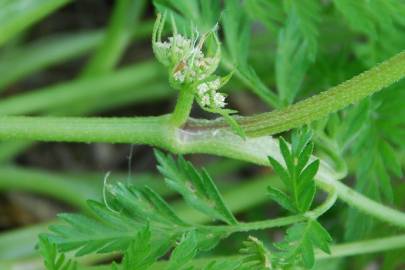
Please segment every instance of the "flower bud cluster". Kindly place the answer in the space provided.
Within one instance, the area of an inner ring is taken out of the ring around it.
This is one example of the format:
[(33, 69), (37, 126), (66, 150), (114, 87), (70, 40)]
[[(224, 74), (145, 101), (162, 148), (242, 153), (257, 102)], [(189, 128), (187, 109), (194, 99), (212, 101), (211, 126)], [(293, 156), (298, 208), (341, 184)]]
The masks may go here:
[(200, 83), (197, 87), (197, 99), (199, 103), (202, 107), (215, 108), (221, 108), (225, 107), (226, 103), (225, 100), (226, 96), (222, 93), (217, 92), (217, 91), (222, 85), (221, 81), (218, 77), (217, 79), (211, 81), (205, 82)]
[[(215, 109), (223, 108), (226, 105), (225, 100), (225, 95), (216, 91), (224, 84), (218, 76), (213, 75), (219, 64), (220, 58), (220, 43), (214, 30), (200, 37), (198, 33), (194, 33), (191, 38), (185, 37), (177, 32), (173, 19), (173, 36), (169, 37), (166, 41), (162, 41), (162, 33), (165, 22), (165, 13), (162, 17), (159, 15), (155, 24), (153, 36), (153, 47), (155, 55), (160, 62), (169, 68), (169, 76), (172, 86), (177, 89), (183, 89), (185, 86), (190, 88), (195, 89), (198, 103), (204, 108)], [(204, 53), (203, 48), (205, 41), (211, 36), (215, 42), (215, 50), (213, 54), (209, 56)]]

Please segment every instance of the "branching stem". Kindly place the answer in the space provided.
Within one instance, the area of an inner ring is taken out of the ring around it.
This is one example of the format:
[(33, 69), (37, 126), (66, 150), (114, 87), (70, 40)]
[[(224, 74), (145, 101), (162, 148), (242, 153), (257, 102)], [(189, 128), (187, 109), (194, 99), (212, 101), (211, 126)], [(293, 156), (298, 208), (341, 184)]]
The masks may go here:
[[(0, 116), (0, 140), (28, 140), (51, 141), (80, 142), (97, 142), (143, 144), (164, 148), (175, 153), (204, 153), (228, 157), (262, 165), (269, 166), (267, 159), (269, 155), (281, 162), (284, 162), (278, 150), (278, 145), (274, 139), (264, 136), (293, 128), (323, 117), (363, 98), (399, 80), (405, 76), (405, 53), (404, 51), (372, 69), (348, 81), (325, 92), (305, 100), (285, 109), (250, 117), (239, 119), (249, 136), (254, 136), (244, 140), (234, 134), (220, 121), (193, 121), (188, 119), (193, 101), (192, 92), (182, 89), (173, 114), (156, 117), (118, 118), (65, 118)], [(316, 179), (317, 185), (324, 188), (332, 187), (336, 189), (337, 196), (352, 206), (357, 208), (370, 215), (394, 225), (405, 227), (405, 214), (393, 209), (374, 202), (337, 181), (342, 177), (322, 161)]]
[(330, 209), (335, 203), (337, 198), (337, 194), (334, 189), (330, 187), (331, 190), (325, 202), (318, 207), (313, 210), (303, 214), (290, 216), (267, 220), (254, 222), (244, 223), (240, 223), (235, 225), (215, 226), (205, 226), (214, 231), (216, 230), (223, 231), (227, 233), (246, 232), (256, 230), (262, 230), (276, 227), (280, 227), (299, 222), (304, 221), (308, 219), (316, 219)]

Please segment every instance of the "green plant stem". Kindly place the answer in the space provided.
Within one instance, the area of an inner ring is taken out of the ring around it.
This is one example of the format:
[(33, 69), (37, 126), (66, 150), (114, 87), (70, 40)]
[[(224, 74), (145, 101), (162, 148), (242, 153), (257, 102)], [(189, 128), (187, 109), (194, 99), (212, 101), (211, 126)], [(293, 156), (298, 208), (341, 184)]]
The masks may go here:
[[(88, 119), (84, 118), (44, 117), (30, 117), (8, 116), (0, 118), (1, 127), (0, 131), (2, 139), (11, 140), (36, 140), (40, 137), (43, 137), (43, 141), (53, 140), (54, 141), (74, 141), (91, 142), (89, 135), (98, 141), (102, 142), (117, 143), (128, 143), (128, 140), (135, 144), (145, 144), (159, 146), (163, 144), (169, 147), (170, 139), (174, 137), (168, 133), (172, 128), (167, 123), (168, 116), (152, 117), (126, 118), (112, 118), (108, 119), (102, 118), (94, 118)], [(15, 121), (7, 121), (12, 119)], [(89, 140), (85, 140), (86, 136)], [(43, 132), (46, 130), (50, 132)]]
[[(0, 78), (0, 91), (5, 90), (7, 86), (29, 75), (50, 67), (82, 56), (98, 46), (103, 41), (104, 31), (96, 30), (98, 31), (84, 31), (76, 33), (60, 34), (34, 41), (21, 47), (13, 49), (5, 54), (0, 55), (0, 74), (3, 74)], [(147, 21), (138, 24), (133, 34), (133, 40), (149, 37), (151, 31), (153, 27), (153, 21)]]
[(261, 221), (244, 223), (239, 223), (235, 225), (217, 226), (206, 226), (213, 230), (217, 230), (222, 231), (229, 233), (242, 232), (246, 232), (256, 230), (261, 230), (268, 229), (276, 227), (280, 227), (299, 222), (304, 221), (308, 219), (316, 219), (330, 209), (335, 203), (337, 198), (337, 194), (335, 190), (331, 190), (325, 202), (318, 207), (311, 211), (305, 213), (301, 215), (296, 215)]
[[(198, 125), (189, 125), (184, 129), (173, 129), (174, 123), (180, 125), (187, 119), (192, 102), (193, 97), (187, 96), (188, 92), (181, 92), (174, 114), (167, 116), (129, 119), (123, 118), (102, 119), (61, 118), (9, 117), (0, 117), (0, 140), (16, 140), (23, 139), (47, 141), (96, 142), (147, 144), (164, 148), (176, 153), (204, 153), (230, 157), (268, 166), (267, 156), (271, 155), (283, 163), (276, 142), (270, 137), (260, 137), (243, 140), (223, 127), (218, 127), (218, 121), (206, 121)], [(305, 108), (311, 107), (314, 112), (319, 108), (329, 108), (318, 110), (324, 113), (313, 113), (320, 117), (325, 116), (329, 113), (356, 101), (402, 78), (405, 74), (405, 51), (386, 61), (382, 64), (322, 94), (296, 104), (285, 110), (287, 113), (277, 121), (282, 121), (285, 128), (291, 128), (296, 126), (298, 119), (301, 125), (318, 118), (301, 117), (300, 108), (304, 110), (303, 114), (305, 117)], [(378, 208), (368, 208), (369, 199), (350, 189), (346, 190), (343, 185), (335, 180), (340, 178), (327, 164), (322, 163), (316, 178), (318, 186), (335, 186), (339, 198), (346, 200), (351, 206), (356, 207), (373, 216), (397, 226), (405, 227), (405, 214), (380, 204)], [(265, 113), (261, 118), (264, 123), (268, 121)], [(352, 196), (346, 196), (349, 190)], [(270, 133), (274, 131), (266, 129)]]
[[(87, 210), (87, 205), (86, 201), (90, 199), (100, 199), (105, 174), (85, 172), (77, 173), (54, 173), (37, 169), (17, 167), (17, 166), (0, 166), (0, 192), (7, 191), (21, 191), (39, 194), (67, 203), (72, 206), (78, 207), (82, 210)], [(148, 185), (158, 192), (163, 196), (171, 194), (165, 185), (161, 185), (160, 177), (151, 174), (139, 173), (129, 176), (122, 173), (113, 173), (110, 177), (110, 181), (123, 181), (123, 179), (127, 179), (137, 185), (141, 186)]]
[(14, 49), (6, 55), (1, 55), (0, 66), (0, 72), (2, 75), (0, 78), (0, 91), (5, 90), (7, 86), (30, 74), (34, 73), (42, 69), (80, 56), (92, 49), (102, 41), (103, 33), (99, 31), (85, 32), (73, 34), (67, 34), (49, 37), (36, 41), (22, 47)]
[[(130, 104), (135, 106), (136, 105), (143, 102), (145, 103), (166, 98), (174, 94), (174, 91), (168, 91), (165, 84), (161, 83), (154, 84), (151, 84), (142, 88), (141, 91), (121, 91), (119, 88), (114, 95), (108, 95), (108, 98), (100, 98), (100, 103), (93, 102), (89, 104), (86, 99), (73, 103), (76, 105), (66, 106), (62, 106), (59, 108), (53, 109), (50, 113), (53, 115), (86, 115), (94, 112), (103, 111), (107, 111), (112, 108)], [(15, 157), (19, 153), (20, 153), (30, 146), (31, 146), (33, 142), (27, 141), (15, 141), (11, 142), (4, 142), (0, 143), (0, 163), (6, 162)], [(102, 95), (107, 97), (107, 91)]]
[(77, 207), (83, 210), (87, 207), (85, 198), (92, 199), (98, 198), (101, 188), (100, 181), (97, 183), (93, 181), (77, 181), (72, 177), (63, 177), (59, 175), (40, 172), (36, 170), (21, 169), (13, 166), (7, 166), (5, 167), (0, 167), (0, 192), (6, 190), (12, 190), (27, 191), (52, 197)]
[(245, 131), (248, 136), (256, 136), (271, 135), (295, 128), (323, 118), (332, 113), (342, 109), (351, 104), (353, 104), (370, 95), (402, 79), (405, 75), (405, 50), (371, 69), (326, 91), (297, 103), (286, 108), (241, 119), (240, 122)]
[(189, 117), (192, 107), (194, 99), (194, 93), (187, 86), (186, 88), (180, 89), (178, 97), (174, 111), (171, 117), (170, 123), (174, 126), (176, 127), (180, 127), (186, 123)]
[(140, 0), (136, 1), (130, 0), (123, 0), (119, 1), (116, 1), (111, 19), (104, 39), (83, 71), (82, 77), (90, 77), (94, 75), (102, 74), (112, 70), (120, 59), (125, 49), (129, 43), (132, 31), (130, 29), (136, 29), (139, 22), (139, 18), (144, 10), (145, 4), (145, 0)]
[[(72, 118), (30, 117), (8, 116), (0, 117), (0, 140), (19, 140), (23, 139), (47, 141), (94, 142), (147, 144), (153, 146), (164, 148), (175, 153), (204, 153), (228, 157), (258, 164), (268, 166), (267, 156), (272, 156), (282, 164), (283, 160), (278, 149), (278, 142), (270, 137), (252, 138), (245, 140), (230, 132), (220, 130), (216, 131), (208, 130), (204, 131), (200, 130), (196, 131), (173, 129), (169, 115), (157, 117), (123, 118)], [(368, 214), (397, 226), (405, 227), (405, 214), (388, 207), (382, 205), (378, 207), (369, 207), (370, 200), (335, 180), (339, 178), (327, 164), (322, 161), (316, 179), (316, 184), (322, 188), (331, 187), (336, 188), (337, 195), (352, 206), (360, 209)]]
[(335, 189), (336, 187), (340, 199), (345, 202), (350, 206), (354, 207), (363, 212), (369, 215), (371, 211), (373, 216), (380, 220), (385, 220), (391, 224), (399, 226), (405, 228), (405, 213), (402, 213), (394, 209), (385, 206), (358, 193), (352, 189), (342, 183), (337, 181), (335, 184)]
[(331, 246), (331, 254), (329, 255), (321, 252), (317, 252), (316, 258), (321, 260), (324, 259), (336, 258), (349, 256), (353, 256), (361, 254), (366, 254), (370, 253), (381, 252), (394, 249), (405, 248), (405, 236), (404, 234), (398, 235), (382, 238), (362, 241)]
[(5, 99), (0, 102), (0, 115), (12, 115), (39, 112), (49, 110), (60, 109), (61, 106), (68, 106), (77, 102), (86, 101), (106, 95), (111, 95), (113, 90), (117, 93), (123, 91), (127, 92), (132, 86), (154, 80), (162, 74), (160, 69), (156, 63), (146, 62), (145, 63), (137, 64), (106, 76), (99, 76), (86, 79), (82, 79), (47, 87), (39, 90), (35, 90), (25, 94)]

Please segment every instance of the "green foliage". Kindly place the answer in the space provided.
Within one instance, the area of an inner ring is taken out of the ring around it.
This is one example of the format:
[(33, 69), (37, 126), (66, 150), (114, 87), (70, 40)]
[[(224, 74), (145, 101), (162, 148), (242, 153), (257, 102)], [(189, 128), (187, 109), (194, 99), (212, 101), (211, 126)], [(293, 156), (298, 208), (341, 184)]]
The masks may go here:
[[(172, 256), (171, 269), (177, 269), (185, 258), (185, 252), (195, 250), (188, 255), (190, 260), (198, 250), (207, 250), (213, 248), (223, 236), (227, 236), (223, 230), (216, 230), (190, 223), (180, 218), (166, 201), (152, 189), (148, 187), (139, 188), (132, 185), (118, 183), (114, 185), (106, 185), (105, 204), (89, 201), (88, 206), (92, 214), (92, 218), (79, 214), (62, 214), (58, 216), (67, 224), (60, 224), (49, 227), (52, 232), (48, 237), (63, 252), (77, 250), (76, 256), (81, 256), (93, 253), (108, 253), (116, 251), (125, 251), (126, 256), (123, 262), (128, 269), (141, 269), (150, 265), (160, 256), (164, 255), (176, 239), (183, 239), (185, 243), (178, 246)], [(229, 224), (237, 224), (236, 219), (225, 204), (220, 193), (206, 170), (197, 170), (192, 164), (181, 157), (176, 161), (170, 156), (156, 150), (156, 157), (159, 163), (158, 168), (165, 177), (167, 185), (181, 194), (190, 206), (205, 214), (211, 219), (217, 219)]]
[(286, 22), (286, 26), (280, 31), (278, 38), (278, 44), (276, 56), (276, 80), (280, 99), (286, 104), (291, 104), (299, 91), (301, 85), (310, 62), (309, 56), (309, 51), (310, 45), (300, 33), (301, 29), (299, 27), (299, 19), (295, 12), (292, 12), (289, 16)]
[(179, 31), (181, 32), (192, 33), (195, 29), (191, 28), (196, 27), (200, 32), (205, 33), (211, 30), (218, 22), (220, 15), (220, 2), (213, 0), (202, 1), (194, 0), (183, 0), (179, 1), (173, 0), (153, 0), (154, 4), (158, 11), (162, 12), (166, 11), (170, 11), (174, 16), (177, 25), (179, 25)]
[(278, 267), (300, 264), (307, 269), (311, 269), (315, 264), (314, 248), (318, 248), (327, 253), (330, 253), (329, 246), (332, 241), (332, 239), (328, 232), (324, 229), (322, 225), (315, 220), (310, 220), (304, 223), (296, 223), (287, 230), (287, 233), (283, 241), (274, 245), (278, 251), (273, 254), (272, 262)]
[(61, 250), (66, 251), (82, 248), (76, 253), (78, 256), (96, 252), (104, 253), (119, 250), (125, 250), (133, 239), (137, 237), (139, 230), (149, 222), (151, 227), (156, 230), (161, 230), (160, 226), (168, 229), (175, 225), (184, 225), (184, 222), (179, 219), (161, 197), (149, 189), (140, 190), (134, 187), (128, 187), (122, 184), (110, 188), (115, 197), (111, 204), (113, 208), (93, 201), (89, 201), (89, 207), (94, 215), (98, 219), (92, 219), (82, 215), (72, 214), (64, 214), (59, 217), (70, 226), (62, 225), (55, 225), (49, 229), (56, 234), (49, 237), (56, 243)]
[[(405, 149), (403, 142), (403, 134), (391, 132), (395, 130), (402, 130), (398, 127), (405, 123), (403, 119), (395, 116), (405, 112), (402, 106), (397, 101), (404, 97), (399, 88), (393, 88), (381, 95), (363, 102), (356, 108), (351, 111), (348, 118), (348, 126), (341, 138), (343, 142), (347, 143), (347, 148), (350, 149), (349, 155), (353, 157), (357, 157), (359, 161), (356, 170), (356, 189), (370, 197), (378, 201), (393, 203), (393, 196), (392, 177), (398, 178), (402, 177), (402, 171), (399, 157), (394, 148)], [(373, 226), (372, 219), (352, 208), (348, 213), (346, 238), (351, 240), (363, 238), (369, 233)]]
[(211, 217), (222, 221), (228, 224), (235, 224), (237, 223), (236, 219), (231, 212), (226, 206), (221, 195), (218, 190), (208, 172), (204, 169), (200, 171), (195, 168), (192, 164), (180, 156), (176, 162), (170, 155), (165, 155), (161, 152), (155, 151), (156, 157), (159, 163), (158, 169), (165, 178), (166, 183), (173, 189), (180, 193), (188, 204), (197, 210)]
[[(125, 253), (121, 264), (122, 266), (122, 270), (146, 270), (156, 262), (156, 260), (166, 252), (168, 247), (163, 243), (152, 243), (152, 236), (149, 227), (145, 227), (145, 228), (139, 231), (137, 235), (134, 239), (129, 245)], [(116, 264), (113, 268), (117, 268)]]
[(321, 5), (319, 1), (309, 0), (293, 1), (295, 0), (289, 0), (285, 1), (284, 0), (286, 12), (289, 17), (296, 17), (297, 21), (297, 25), (299, 29), (298, 35), (301, 35), (307, 47), (307, 51), (309, 59), (314, 60), (316, 56), (317, 52), (318, 45), (319, 25), (321, 18)]
[(242, 265), (241, 269), (260, 270), (273, 269), (272, 267), (270, 253), (261, 241), (255, 237), (249, 236), (248, 240), (243, 243), (244, 247), (240, 251), (243, 256)]
[[(270, 162), (274, 170), (281, 178), (286, 188), (286, 192), (269, 186), (268, 190), (271, 198), (288, 211), (298, 214), (304, 214), (310, 210), (316, 191), (314, 179), (319, 167), (319, 160), (315, 160), (309, 163), (313, 149), (313, 144), (311, 141), (311, 132), (307, 129), (294, 132), (292, 138), (291, 148), (289, 148), (287, 142), (282, 138), (279, 139), (281, 153), (285, 163), (285, 169), (278, 161), (271, 157), (269, 157)], [(307, 269), (311, 269), (314, 265), (315, 259), (314, 248), (318, 248), (325, 252), (330, 253), (329, 248), (332, 239), (328, 232), (316, 220), (309, 218), (306, 222), (296, 223), (289, 228), (283, 241), (275, 244), (276, 251), (272, 254), (271, 258), (272, 263), (277, 266), (293, 265), (300, 264)]]
[(61, 7), (67, 4), (71, 0), (39, 0), (35, 1), (19, 0), (13, 0), (11, 1), (8, 0), (0, 2), (0, 46), (4, 44), (7, 41), (13, 38), (18, 34), (30, 26), (56, 10)]
[(218, 261), (213, 261), (207, 264), (202, 270), (239, 270), (240, 268), (240, 262), (237, 260), (222, 260)]
[(39, 238), (39, 243), (38, 245), (40, 254), (42, 255), (44, 262), (44, 266), (45, 266), (47, 270), (77, 270), (77, 263), (71, 260), (66, 260), (66, 258), (64, 254), (59, 255), (57, 249), (56, 245), (50, 242), (46, 235), (40, 235)]
[[(121, 268), (116, 264), (113, 265), (113, 270), (146, 270), (156, 266), (157, 259), (166, 253), (168, 246), (164, 245), (164, 243), (152, 242), (152, 236), (149, 227), (146, 227), (138, 233), (137, 237), (133, 240), (124, 254), (123, 260), (121, 264)], [(182, 235), (177, 243), (176, 243), (166, 266), (164, 269), (169, 270), (183, 270), (196, 269), (190, 263), (200, 250), (199, 249), (198, 236), (195, 231), (191, 231)], [(205, 267), (197, 269), (206, 270), (236, 270), (240, 263), (231, 261), (210, 261)]]
[(249, 41), (251, 37), (251, 24), (246, 15), (244, 10), (239, 1), (235, 0), (226, 1), (225, 9), (222, 16), (222, 23), (225, 39), (225, 46), (228, 54), (231, 60), (232, 69), (237, 70), (236, 74), (248, 87), (264, 101), (270, 105), (275, 107), (279, 107), (279, 101), (275, 94), (264, 84), (257, 74), (252, 66), (248, 64)]
[[(113, 264), (113, 269), (223, 270), (306, 269), (314, 268), (316, 249), (329, 253), (330, 235), (314, 217), (315, 211), (311, 211), (316, 193), (315, 183), (330, 192), (324, 185), (331, 183), (340, 197), (352, 207), (344, 217), (345, 240), (365, 237), (371, 231), (374, 220), (354, 208), (360, 209), (390, 223), (403, 226), (402, 213), (377, 203), (369, 211), (366, 206), (371, 202), (341, 183), (335, 182), (337, 175), (353, 179), (356, 190), (376, 201), (398, 207), (402, 186), (392, 181), (403, 176), (401, 158), (405, 150), (404, 86), (403, 81), (314, 126), (316, 147), (322, 162), (312, 156), (311, 132), (294, 133), (290, 145), (280, 138), (280, 156), (275, 153), (269, 160), (283, 187), (268, 187), (268, 195), (293, 217), (239, 223), (205, 169), (198, 169), (182, 157), (176, 158), (156, 151), (159, 167), (167, 185), (181, 196), (189, 207), (201, 213), (214, 224), (195, 224), (190, 218), (174, 208), (153, 189), (120, 183), (106, 186), (104, 203), (88, 201), (89, 214), (61, 214), (59, 223), (51, 227), (51, 235), (40, 235), (39, 248), (48, 270), (76, 270), (76, 263), (64, 254), (73, 251), (78, 256), (100, 253), (120, 252), (124, 254), (122, 264)], [(268, 105), (279, 108), (341, 82), (404, 49), (405, 7), (403, 0), (282, 0), (153, 0), (157, 11), (166, 11), (181, 34), (196, 37), (198, 33), (217, 33), (223, 40), (221, 66), (225, 82), (233, 76), (239, 80), (232, 80), (229, 90), (249, 88)], [(21, 80), (54, 65), (80, 56), (99, 46), (98, 52), (84, 74), (98, 74), (111, 70), (131, 47), (130, 55), (148, 55), (144, 47), (131, 43), (132, 30), (150, 29), (150, 22), (141, 21), (135, 26), (135, 18), (151, 18), (142, 14), (144, 1), (132, 0), (117, 1), (106, 31), (50, 37), (27, 47), (28, 42), (47, 32), (40, 27), (31, 31), (25, 30), (70, 1), (66, 0), (2, 0), (0, 4), (0, 88), (6, 92), (0, 105), (1, 115), (22, 114), (81, 114), (171, 95), (158, 67), (151, 64), (132, 63), (134, 67), (109, 75), (63, 83), (28, 92), (22, 88), (30, 87), (32, 79)], [(268, 138), (251, 138), (247, 136), (267, 135), (286, 123), (289, 127), (307, 124), (314, 114), (319, 118), (354, 101), (350, 97), (372, 88), (368, 95), (404, 77), (403, 53), (373, 70), (377, 76), (363, 75), (341, 85), (338, 91), (325, 93), (291, 107), (252, 118), (233, 118), (234, 110), (210, 107), (206, 110), (222, 116), (245, 141), (227, 143), (225, 137), (207, 135), (212, 128), (224, 128), (221, 121), (199, 120), (188, 123), (188, 113), (177, 127), (166, 121), (167, 117), (131, 119), (2, 118), (1, 139), (36, 139), (58, 141), (148, 143), (182, 153), (209, 152), (262, 164), (266, 162), (264, 154), (275, 149), (261, 149)], [(213, 261), (202, 252), (212, 249), (218, 242), (232, 233), (271, 228), (280, 221), (285, 226), (289, 219), (290, 225), (283, 240), (266, 248), (261, 240), (251, 237), (245, 242), (241, 257)], [(363, 243), (336, 247), (335, 257), (373, 251)], [(254, 202), (241, 197), (259, 195), (239, 189), (237, 198), (230, 197), (236, 210), (245, 209)], [(330, 160), (337, 174), (331, 173), (329, 179), (314, 179), (320, 165), (327, 166)], [(208, 54), (221, 46), (215, 35), (209, 35), (202, 51)], [(25, 146), (20, 143), (0, 148), (0, 155), (15, 156)], [(338, 214), (326, 217), (337, 235), (342, 234)], [(16, 251), (0, 238), (0, 260)], [(403, 238), (386, 241), (380, 250), (402, 246)], [(5, 187), (27, 186), (34, 191), (43, 191), (40, 187), (15, 181)], [(262, 218), (261, 212), (249, 208), (243, 216), (247, 221), (251, 216)], [(44, 188), (58, 199), (67, 198), (51, 185)], [(359, 269), (368, 262), (370, 257), (360, 259), (365, 263), (346, 264), (342, 267)], [(101, 101), (94, 105), (88, 104), (89, 97), (96, 97)], [(48, 72), (35, 77), (35, 83), (43, 83), (42, 79)], [(190, 131), (201, 136), (179, 136)], [(385, 233), (384, 227), (379, 226), (376, 235)], [(243, 125), (254, 130), (245, 135)], [(245, 103), (235, 99), (242, 109)], [(28, 236), (23, 245), (30, 245)]]
[(303, 213), (309, 210), (311, 206), (316, 192), (314, 178), (319, 166), (319, 160), (315, 160), (308, 164), (313, 150), (313, 144), (309, 142), (312, 134), (307, 130), (305, 130), (302, 135), (297, 132), (293, 134), (291, 148), (290, 150), (285, 140), (282, 137), (279, 142), (281, 152), (285, 162), (286, 168), (283, 167), (278, 161), (271, 157), (268, 158), (273, 168), (282, 180), (287, 190), (287, 193), (270, 186), (268, 189), (271, 198), (287, 210), (296, 213)]
[(265, 25), (267, 29), (273, 33), (277, 33), (285, 18), (285, 14), (283, 5), (283, 1), (265, 0), (251, 0), (244, 2), (245, 7), (248, 14), (252, 19), (257, 20), (261, 22)]
[(197, 253), (197, 244), (198, 246), (197, 237), (194, 231), (190, 233), (185, 234), (171, 255), (168, 266), (167, 266), (166, 270), (180, 270), (191, 269), (185, 266), (185, 264), (195, 257)]
[(370, 66), (402, 50), (404, 45), (401, 35), (405, 26), (405, 6), (403, 1), (387, 0), (377, 0), (373, 1), (361, 0), (357, 1), (343, 0), (333, 0), (337, 9), (344, 17), (351, 28), (355, 31), (364, 34), (368, 39), (365, 44), (358, 44), (355, 49), (358, 55), (364, 63)]
[[(332, 145), (335, 153), (340, 159), (347, 158), (356, 164), (352, 174), (356, 177), (355, 189), (374, 200), (393, 204), (394, 200), (393, 195), (393, 179), (402, 177), (402, 168), (399, 154), (405, 147), (403, 140), (404, 135), (401, 128), (405, 123), (403, 117), (397, 117), (405, 113), (401, 100), (405, 98), (403, 91), (404, 84), (400, 83), (396, 87), (392, 87), (368, 99), (338, 115), (331, 117), (326, 127), (325, 135), (332, 140), (328, 142), (322, 141), (321, 145)], [(348, 211), (346, 222), (345, 239), (350, 240), (361, 239), (369, 235), (373, 228), (374, 220), (370, 217), (353, 208)]]

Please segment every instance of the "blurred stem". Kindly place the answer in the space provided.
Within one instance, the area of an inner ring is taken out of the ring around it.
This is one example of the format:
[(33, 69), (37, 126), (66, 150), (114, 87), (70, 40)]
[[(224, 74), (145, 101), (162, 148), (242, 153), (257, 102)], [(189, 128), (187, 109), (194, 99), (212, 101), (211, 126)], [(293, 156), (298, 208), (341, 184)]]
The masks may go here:
[[(29, 75), (40, 71), (51, 66), (62, 63), (69, 60), (72, 60), (85, 54), (99, 45), (103, 41), (104, 31), (85, 31), (76, 33), (62, 34), (44, 38), (30, 43), (19, 48), (15, 48), (6, 54), (2, 54), (0, 58), (0, 74), (3, 74), (0, 78), (0, 91), (5, 90), (7, 86)], [(150, 35), (153, 24), (151, 20), (137, 24), (136, 32), (135, 30), (132, 37), (133, 40), (144, 38)]]
[(93, 199), (98, 197), (99, 191), (101, 188), (100, 181), (96, 183), (92, 181), (77, 181), (72, 177), (65, 177), (58, 175), (39, 171), (31, 169), (25, 169), (9, 166), (0, 167), (0, 192), (6, 190), (13, 190), (26, 191), (49, 196), (70, 204), (83, 210), (86, 208), (86, 199)]
[(72, 0), (38, 0), (34, 1), (16, 0), (12, 1), (8, 1), (1, 3), (0, 18), (0, 46), (12, 38), (19, 34), (19, 33), (35, 23), (68, 3)]
[[(76, 103), (87, 102), (90, 100), (108, 100), (108, 98), (103, 99), (100, 97), (108, 97), (113, 93), (117, 95), (124, 92), (133, 91), (132, 87), (154, 80), (161, 75), (161, 70), (157, 64), (152, 62), (139, 63), (116, 72), (106, 75), (101, 75), (96, 77), (81, 79), (46, 87), (41, 89), (31, 91), (21, 95), (8, 98), (0, 101), (0, 115), (12, 115), (42, 112), (52, 110), (59, 110), (62, 108), (69, 108)], [(142, 91), (138, 91), (140, 99), (153, 98), (153, 90), (151, 94)], [(141, 97), (145, 95), (146, 98)]]
[(92, 49), (101, 42), (103, 33), (99, 31), (95, 31), (93, 32), (87, 32), (71, 34), (67, 34), (44, 38), (19, 48), (15, 48), (6, 55), (1, 55), (0, 64), (0, 72), (2, 75), (0, 78), (0, 91), (5, 90), (7, 86), (21, 79), (25, 76), (39, 71), (47, 67), (66, 61), (73, 59), (84, 54)]
[[(30, 169), (14, 166), (0, 166), (0, 192), (7, 191), (21, 191), (28, 192), (50, 197), (54, 199), (67, 203), (84, 211), (87, 210), (86, 200), (90, 199), (99, 199), (101, 196), (104, 174), (100, 173), (92, 174), (88, 172), (74, 173), (53, 173), (46, 171), (34, 169)], [(113, 173), (110, 177), (110, 181), (123, 181), (123, 179), (127, 179), (137, 185), (149, 185), (162, 195), (167, 195), (173, 193), (161, 184), (160, 177), (152, 174), (139, 173), (129, 176), (119, 173)]]
[(119, 0), (116, 1), (109, 25), (108, 26), (106, 34), (103, 41), (83, 71), (82, 77), (90, 77), (94, 75), (102, 74), (112, 70), (120, 59), (125, 49), (130, 41), (130, 37), (132, 32), (131, 28), (136, 29), (139, 22), (139, 18), (142, 14), (145, 6), (145, 0)]
[[(105, 111), (116, 107), (130, 104), (134, 106), (143, 102), (147, 103), (169, 97), (174, 93), (174, 91), (170, 91), (164, 83), (156, 83), (154, 84), (150, 84), (140, 89), (142, 91), (124, 91), (118, 90), (114, 95), (110, 95), (106, 92), (100, 96), (100, 102), (94, 102), (88, 103), (88, 99), (74, 102), (74, 105), (67, 104), (58, 108), (52, 109), (51, 115), (85, 115), (99, 111)], [(27, 141), (14, 141), (12, 142), (4, 142), (0, 143), (0, 163), (4, 163), (15, 157), (19, 153), (23, 151), (34, 143), (33, 142)]]

